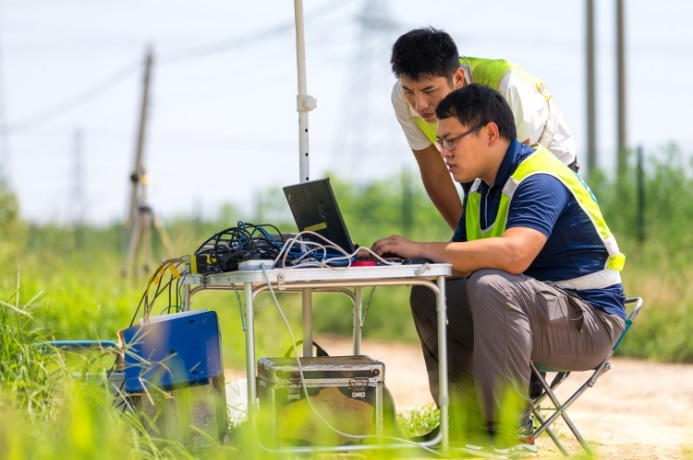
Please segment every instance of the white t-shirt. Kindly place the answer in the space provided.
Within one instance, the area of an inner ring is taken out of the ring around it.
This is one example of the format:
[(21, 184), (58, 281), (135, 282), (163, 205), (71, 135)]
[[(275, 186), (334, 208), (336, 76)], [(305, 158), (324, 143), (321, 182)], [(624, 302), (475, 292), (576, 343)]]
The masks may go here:
[[(507, 101), (514, 115), (518, 139), (522, 142), (529, 139), (531, 145), (537, 143), (542, 135), (550, 113), (555, 119), (554, 133), (550, 143), (544, 146), (553, 153), (565, 164), (571, 164), (576, 159), (576, 148), (574, 140), (560, 112), (551, 100), (550, 108), (544, 96), (535, 86), (524, 79), (516, 73), (511, 71), (502, 78), (499, 91)], [(396, 117), (402, 127), (411, 150), (422, 150), (432, 143), (414, 121), (414, 117), (421, 118), (406, 100), (400, 83), (397, 79), (393, 87), (391, 98)], [(473, 82), (467, 69), (462, 67), (467, 82)]]

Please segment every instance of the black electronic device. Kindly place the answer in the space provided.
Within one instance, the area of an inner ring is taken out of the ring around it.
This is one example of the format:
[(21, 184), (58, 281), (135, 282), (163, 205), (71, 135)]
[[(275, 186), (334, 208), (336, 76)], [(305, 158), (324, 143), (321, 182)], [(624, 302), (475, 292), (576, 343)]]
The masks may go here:
[(394, 256), (383, 257), (383, 260), (376, 261), (376, 265), (390, 265), (394, 264), (409, 265), (422, 265), (428, 263), (433, 263), (432, 259), (424, 258), (402, 258), (398, 256), (394, 255)]
[[(334, 195), (329, 179), (326, 178), (283, 187), (283, 190), (299, 231), (312, 231), (322, 236), (337, 245), (350, 255), (355, 251), (355, 247), (351, 239)], [(304, 235), (304, 239), (325, 245), (325, 241), (317, 237), (309, 235)]]

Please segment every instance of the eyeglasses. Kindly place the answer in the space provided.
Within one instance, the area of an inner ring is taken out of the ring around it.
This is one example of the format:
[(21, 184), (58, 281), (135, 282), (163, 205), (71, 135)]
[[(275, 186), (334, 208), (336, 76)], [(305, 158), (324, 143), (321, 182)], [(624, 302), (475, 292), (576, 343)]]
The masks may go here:
[(487, 123), (483, 123), (467, 131), (466, 131), (461, 134), (450, 139), (438, 139), (437, 143), (441, 149), (445, 149), (451, 152), (455, 150), (455, 142), (472, 133), (479, 130), (484, 127)]

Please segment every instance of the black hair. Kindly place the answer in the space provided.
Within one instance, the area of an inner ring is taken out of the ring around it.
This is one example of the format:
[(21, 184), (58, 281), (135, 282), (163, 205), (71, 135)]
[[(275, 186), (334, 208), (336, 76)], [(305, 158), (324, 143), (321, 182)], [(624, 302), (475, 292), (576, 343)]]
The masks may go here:
[(489, 87), (479, 84), (469, 84), (453, 91), (440, 101), (435, 110), (438, 120), (447, 118), (454, 117), (463, 125), (470, 128), (494, 122), (498, 127), (500, 137), (511, 141), (517, 137), (516, 129), (512, 110), (503, 96), (497, 91)]
[(451, 83), (453, 74), (459, 67), (459, 55), (454, 41), (446, 32), (429, 27), (412, 30), (399, 37), (392, 48), (391, 60), (392, 70), (396, 77), (404, 77), (413, 81), (417, 81), (423, 78), (446, 77)]

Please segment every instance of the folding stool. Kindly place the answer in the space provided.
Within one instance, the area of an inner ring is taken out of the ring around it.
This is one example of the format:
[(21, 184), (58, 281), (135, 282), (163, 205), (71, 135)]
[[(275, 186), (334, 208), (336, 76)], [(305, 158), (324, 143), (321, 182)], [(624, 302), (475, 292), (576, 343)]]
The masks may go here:
[[(594, 454), (566, 411), (585, 391), (596, 383), (597, 379), (611, 368), (610, 359), (628, 332), (643, 304), (642, 297), (626, 298), (625, 305), (634, 304), (634, 308), (626, 320), (624, 329), (611, 351), (601, 363), (594, 370), (589, 379), (580, 386), (569, 398), (562, 403), (553, 392), (572, 372), (568, 370), (561, 370), (549, 368), (538, 363), (531, 363), (532, 372), (540, 384), (543, 390), (538, 396), (533, 398), (533, 405), (532, 412), (540, 424), (534, 431), (534, 439), (546, 431), (563, 454), (569, 456), (568, 452), (559, 439), (549, 426), (561, 416), (589, 456)], [(556, 373), (550, 384), (545, 377), (546, 373)], [(541, 403), (548, 398), (553, 406), (541, 407)], [(547, 418), (541, 413), (546, 411), (553, 411)]]

